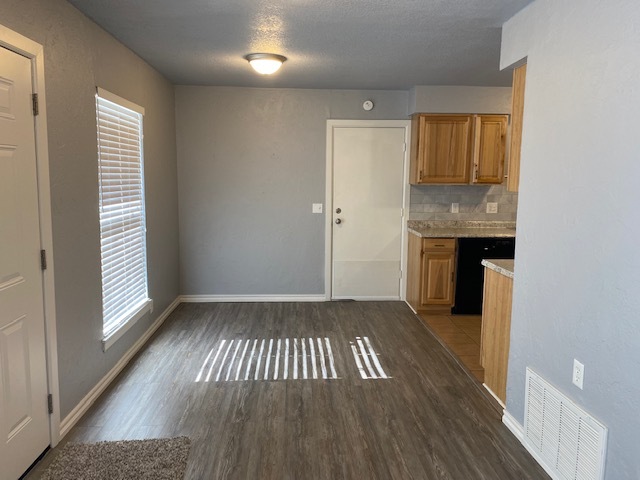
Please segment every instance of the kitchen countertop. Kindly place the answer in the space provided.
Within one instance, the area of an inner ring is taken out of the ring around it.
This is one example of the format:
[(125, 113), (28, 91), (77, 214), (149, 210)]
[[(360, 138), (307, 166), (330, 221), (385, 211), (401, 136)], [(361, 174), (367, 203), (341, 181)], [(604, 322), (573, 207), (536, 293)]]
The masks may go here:
[(516, 235), (515, 222), (464, 221), (408, 221), (408, 231), (416, 236), (424, 238), (469, 238), (473, 237), (482, 238), (514, 238)]
[(486, 267), (503, 275), (512, 279), (514, 278), (514, 260), (506, 259), (493, 259), (489, 260), (485, 259), (481, 263)]

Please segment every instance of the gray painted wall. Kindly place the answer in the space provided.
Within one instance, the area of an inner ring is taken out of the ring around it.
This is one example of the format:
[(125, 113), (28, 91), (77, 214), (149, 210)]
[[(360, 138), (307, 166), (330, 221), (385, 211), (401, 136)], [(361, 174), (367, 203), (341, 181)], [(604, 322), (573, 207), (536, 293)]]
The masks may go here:
[[(344, 91), (289, 89), (259, 89), (224, 87), (196, 87), (178, 86), (176, 90), (176, 110), (179, 186), (181, 293), (189, 295), (316, 295), (324, 293), (324, 215), (311, 213), (312, 203), (325, 203), (326, 119), (407, 119), (408, 92), (399, 91)], [(362, 110), (362, 102), (367, 99), (374, 100), (375, 108), (369, 112)]]
[[(513, 309), (506, 409), (519, 421), (524, 422), (525, 367), (531, 367), (609, 427), (606, 479), (640, 479), (640, 417), (638, 413), (640, 358), (640, 270), (638, 206), (640, 202), (640, 169), (637, 113), (640, 109), (640, 58), (637, 51), (640, 44), (640, 3), (635, 0), (568, 0), (562, 1), (538, 0), (505, 24), (501, 62), (504, 68), (528, 56)], [(570, 383), (574, 357), (585, 365), (584, 391)]]
[[(0, 0), (1, 24), (44, 45), (53, 225), (61, 418), (65, 417), (114, 365), (155, 319), (178, 296), (178, 238), (174, 100), (173, 86), (138, 57), (63, 0)], [(155, 308), (153, 314), (142, 319), (106, 353), (101, 352), (102, 329), (95, 104), (94, 93), (97, 85), (145, 107), (144, 132), (147, 208), (149, 285)]]
[(496, 114), (511, 113), (511, 87), (448, 86), (415, 86), (409, 92), (409, 115), (417, 112), (430, 113), (492, 113)]

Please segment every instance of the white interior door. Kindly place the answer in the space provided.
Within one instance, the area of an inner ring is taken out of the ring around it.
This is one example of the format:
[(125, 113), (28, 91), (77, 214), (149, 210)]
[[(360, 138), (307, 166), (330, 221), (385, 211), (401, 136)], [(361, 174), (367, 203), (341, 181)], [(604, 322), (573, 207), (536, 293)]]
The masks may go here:
[(40, 237), (34, 124), (31, 103), (31, 61), (0, 46), (0, 436), (0, 480), (17, 479), (49, 445), (49, 426), (48, 422), (43, 283), (39, 259)]
[(332, 216), (332, 299), (400, 299), (400, 291), (403, 190), (405, 127), (335, 127), (333, 131), (333, 188), (332, 211), (327, 214)]

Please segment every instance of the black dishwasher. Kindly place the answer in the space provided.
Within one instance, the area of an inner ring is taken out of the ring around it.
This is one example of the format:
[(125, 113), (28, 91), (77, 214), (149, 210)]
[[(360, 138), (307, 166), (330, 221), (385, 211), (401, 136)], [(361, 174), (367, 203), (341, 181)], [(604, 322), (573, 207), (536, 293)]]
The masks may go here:
[(451, 310), (453, 314), (482, 314), (482, 309), (484, 274), (484, 268), (481, 264), (482, 259), (514, 259), (515, 238), (459, 238), (456, 273), (455, 303)]

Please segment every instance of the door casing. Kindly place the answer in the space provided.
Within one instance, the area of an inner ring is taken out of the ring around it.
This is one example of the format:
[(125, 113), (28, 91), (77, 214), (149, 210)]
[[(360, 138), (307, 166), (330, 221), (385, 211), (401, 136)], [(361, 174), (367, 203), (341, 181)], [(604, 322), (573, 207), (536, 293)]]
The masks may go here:
[(334, 130), (338, 128), (403, 128), (405, 147), (403, 163), (403, 186), (402, 190), (403, 200), (403, 213), (401, 223), (401, 261), (402, 275), (400, 283), (400, 297), (402, 301), (406, 300), (407, 241), (407, 224), (409, 213), (409, 192), (408, 188), (409, 174), (409, 156), (411, 124), (409, 120), (327, 120), (326, 155), (325, 226), (325, 301), (331, 301), (332, 284), (333, 230), (333, 162)]
[(44, 313), (45, 317), (45, 336), (48, 392), (53, 396), (53, 413), (49, 415), (50, 446), (54, 447), (60, 441), (60, 400), (58, 376), (57, 335), (55, 309), (55, 292), (52, 224), (49, 167), (44, 65), (44, 51), (43, 46), (20, 34), (11, 30), (0, 24), (0, 45), (31, 60), (32, 84), (32, 89), (38, 96), (39, 113), (34, 118), (38, 196), (40, 239), (41, 248), (47, 252), (47, 268), (43, 272)]

